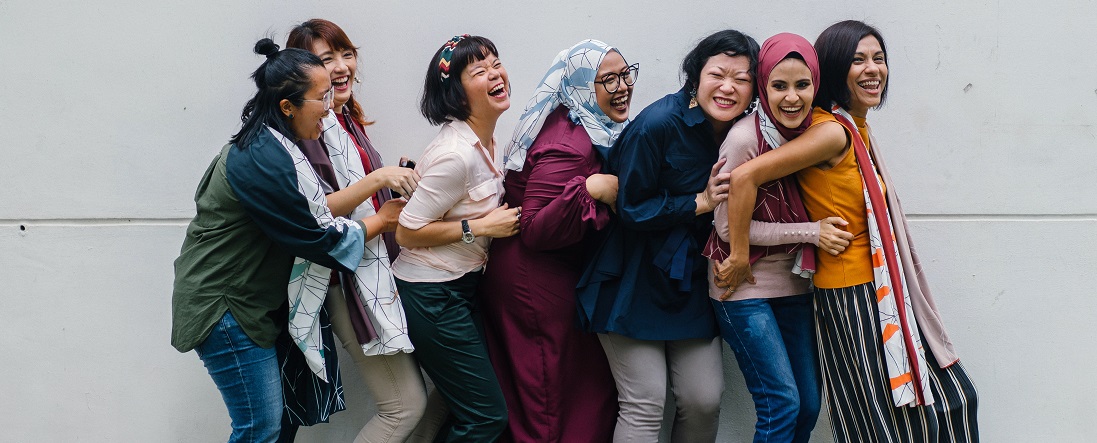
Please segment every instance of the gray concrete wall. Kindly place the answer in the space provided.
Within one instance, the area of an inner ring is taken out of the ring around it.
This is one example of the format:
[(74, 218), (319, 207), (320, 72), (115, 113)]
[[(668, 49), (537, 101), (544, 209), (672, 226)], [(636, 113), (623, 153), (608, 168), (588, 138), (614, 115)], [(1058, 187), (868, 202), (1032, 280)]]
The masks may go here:
[[(966, 366), (980, 388), (982, 433), (986, 442), (1089, 441), (1091, 400), (1097, 393), (1092, 371), (1097, 355), (1085, 332), (1097, 305), (1090, 279), (1097, 260), (1097, 198), (1093, 188), (1097, 115), (1096, 4), (1080, 0), (1045, 3), (1015, 1), (823, 2), (813, 11), (793, 1), (740, 2), (668, 1), (585, 2), (267, 1), (213, 2), (0, 0), (0, 241), (0, 356), (0, 441), (219, 441), (228, 434), (228, 419), (219, 395), (195, 354), (176, 353), (169, 344), (172, 265), (194, 207), (192, 195), (202, 170), (237, 126), (240, 108), (253, 91), (247, 76), (260, 62), (250, 46), (269, 32), (282, 42), (291, 24), (316, 16), (336, 20), (362, 48), (360, 96), (368, 114), (378, 122), (369, 133), (389, 163), (403, 155), (417, 157), (436, 131), (415, 111), (423, 73), (432, 52), (454, 33), (482, 34), (497, 42), (514, 86), (513, 106), (499, 124), (499, 137), (506, 137), (552, 55), (582, 38), (597, 38), (618, 46), (629, 60), (642, 63), (634, 110), (679, 88), (677, 63), (694, 42), (709, 32), (732, 26), (761, 40), (780, 31), (798, 32), (811, 40), (830, 23), (847, 18), (863, 19), (881, 28), (890, 49), (891, 97), (886, 107), (870, 116), (885, 150), (942, 311)], [(721, 441), (749, 441), (754, 413), (729, 351)], [(336, 415), (332, 424), (302, 430), (301, 441), (349, 441), (372, 410), (364, 388), (347, 374), (350, 410)], [(815, 441), (831, 441), (825, 417)]]

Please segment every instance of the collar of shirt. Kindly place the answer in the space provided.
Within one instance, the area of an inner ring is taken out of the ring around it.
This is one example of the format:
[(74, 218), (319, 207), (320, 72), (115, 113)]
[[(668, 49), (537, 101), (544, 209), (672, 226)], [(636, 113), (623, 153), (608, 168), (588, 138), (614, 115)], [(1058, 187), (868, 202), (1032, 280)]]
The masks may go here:
[[(501, 157), (497, 152), (494, 156), (489, 153), (486, 147), (484, 147), (479, 138), (472, 128), (465, 121), (453, 119), (447, 124), (456, 131), (458, 135), (471, 145), (477, 148), (486, 163), (488, 163), (495, 174), (502, 176), (501, 167), (502, 169)], [(498, 148), (494, 135), (492, 138), (492, 145)]]
[(675, 104), (677, 105), (682, 116), (683, 122), (690, 127), (694, 127), (707, 121), (704, 112), (700, 106), (696, 106), (692, 108), (688, 107), (692, 98), (684, 85), (676, 94)]

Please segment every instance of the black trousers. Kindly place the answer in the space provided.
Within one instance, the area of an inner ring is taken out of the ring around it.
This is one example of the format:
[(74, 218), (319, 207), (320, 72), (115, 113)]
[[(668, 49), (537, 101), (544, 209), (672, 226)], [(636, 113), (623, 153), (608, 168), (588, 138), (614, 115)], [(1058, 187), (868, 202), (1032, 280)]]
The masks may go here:
[(925, 352), (934, 402), (931, 406), (895, 407), (892, 402), (890, 384), (884, 364), (882, 343), (873, 282), (861, 285), (836, 289), (815, 289), (816, 325), (824, 390), (836, 442), (897, 443), (915, 442), (946, 443), (975, 443), (979, 441), (977, 418), (977, 392), (961, 363), (957, 362), (946, 368), (940, 368), (928, 347)]
[(415, 348), (414, 354), (446, 402), (452, 416), (446, 428), (440, 430), (439, 435), (445, 435), (446, 442), (493, 442), (506, 430), (507, 410), (504, 398), (488, 356), (479, 315), (474, 297), (481, 272), (472, 272), (449, 282), (408, 282), (396, 278), (400, 298), (404, 306), (410, 338)]

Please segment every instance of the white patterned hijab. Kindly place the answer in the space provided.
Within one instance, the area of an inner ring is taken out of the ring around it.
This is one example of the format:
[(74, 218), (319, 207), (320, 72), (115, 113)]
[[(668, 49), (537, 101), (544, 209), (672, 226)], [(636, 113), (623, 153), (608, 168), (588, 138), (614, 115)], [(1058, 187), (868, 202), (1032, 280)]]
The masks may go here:
[(596, 76), (600, 64), (608, 52), (618, 50), (600, 41), (587, 39), (558, 54), (527, 104), (513, 135), (504, 152), (504, 169), (522, 171), (527, 153), (549, 115), (561, 104), (569, 109), (569, 118), (584, 126), (593, 144), (597, 146), (611, 147), (628, 122), (616, 123), (606, 116), (597, 103), (595, 87)]

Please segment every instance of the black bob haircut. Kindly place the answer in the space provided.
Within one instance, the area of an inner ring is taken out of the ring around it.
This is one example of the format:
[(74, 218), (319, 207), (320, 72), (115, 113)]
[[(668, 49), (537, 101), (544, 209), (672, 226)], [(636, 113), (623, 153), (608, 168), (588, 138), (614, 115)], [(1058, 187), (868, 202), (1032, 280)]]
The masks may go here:
[(698, 87), (701, 71), (709, 59), (713, 56), (720, 54), (731, 56), (746, 56), (749, 60), (749, 68), (752, 78), (756, 77), (759, 49), (759, 44), (752, 38), (738, 31), (729, 29), (717, 32), (704, 38), (687, 54), (682, 63), (681, 68), (682, 72), (685, 76), (685, 84), (688, 90), (693, 91)]
[[(854, 20), (847, 20), (833, 24), (821, 33), (814, 44), (820, 62), (820, 88), (814, 100), (814, 106), (828, 109), (832, 102), (846, 109), (850, 106), (851, 92), (847, 84), (847, 78), (860, 40), (868, 36), (875, 37), (884, 53), (884, 62), (887, 66), (887, 50), (883, 37), (877, 29), (860, 21)], [(884, 104), (890, 82), (885, 82), (878, 108)]]
[(498, 57), (498, 51), (492, 40), (479, 36), (469, 36), (460, 41), (453, 49), (448, 73), (450, 77), (443, 82), (439, 63), (441, 54), (445, 46), (436, 51), (430, 61), (424, 81), (424, 87), (420, 105), (420, 110), (423, 116), (434, 125), (441, 125), (453, 119), (465, 121), (470, 115), (469, 103), (461, 81), (461, 73), (472, 62), (486, 59), (489, 54)]
[(266, 56), (266, 60), (255, 70), (251, 77), (255, 82), (257, 89), (256, 95), (246, 103), (241, 114), (242, 129), (231, 137), (230, 143), (236, 144), (238, 148), (245, 149), (254, 141), (265, 126), (269, 126), (291, 139), (297, 139), (280, 108), (280, 100), (287, 99), (296, 106), (302, 106), (304, 95), (311, 86), (308, 70), (313, 67), (324, 67), (323, 63), (318, 57), (307, 51), (290, 48), (283, 50), (268, 37), (258, 41), (254, 47), (254, 53)]

